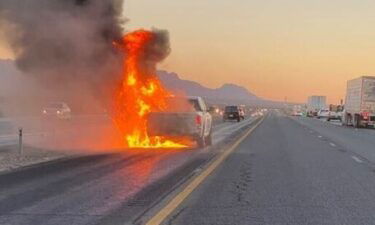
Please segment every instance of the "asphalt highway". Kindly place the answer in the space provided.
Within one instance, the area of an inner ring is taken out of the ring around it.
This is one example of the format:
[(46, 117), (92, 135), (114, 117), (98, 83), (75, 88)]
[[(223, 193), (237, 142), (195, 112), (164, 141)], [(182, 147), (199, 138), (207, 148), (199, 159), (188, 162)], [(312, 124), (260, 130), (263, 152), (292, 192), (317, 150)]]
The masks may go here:
[(165, 197), (196, 172), (195, 171), (208, 162), (249, 127), (258, 118), (249, 118), (239, 123), (235, 122), (218, 123), (214, 128), (213, 138), (214, 146), (201, 149), (126, 149), (119, 153), (97, 154), (66, 159), (21, 169), (10, 173), (0, 174), (0, 224), (13, 225), (38, 225), (49, 224), (53, 225), (66, 224), (78, 225), (83, 224), (131, 224), (139, 218), (157, 202)]
[(180, 205), (173, 212), (164, 223), (169, 224), (197, 225), (212, 224), (279, 224), (297, 225), (310, 224), (342, 225), (347, 224), (375, 224), (375, 169), (373, 156), (375, 152), (375, 130), (358, 130), (335, 125), (314, 119), (304, 118), (292, 118), (275, 111), (269, 114), (256, 130), (242, 142), (230, 156)]
[[(199, 225), (210, 224), (294, 224), (298, 225), (311, 224), (341, 225), (346, 224), (375, 224), (375, 129), (356, 129), (309, 118), (287, 116), (278, 111), (272, 111), (265, 116), (263, 122), (258, 126), (234, 148), (232, 153), (210, 174), (179, 204), (174, 207), (171, 214), (162, 222), (166, 224)], [(259, 120), (254, 118), (238, 123), (220, 123), (215, 126), (213, 147), (201, 149), (139, 150), (134, 149), (114, 154), (99, 154), (54, 162), (0, 175), (0, 224), (17, 225), (71, 224), (75, 225), (88, 224), (92, 225), (107, 224), (144, 224), (158, 212), (163, 212), (167, 203), (178, 197), (193, 179), (198, 177), (236, 142), (250, 128)]]

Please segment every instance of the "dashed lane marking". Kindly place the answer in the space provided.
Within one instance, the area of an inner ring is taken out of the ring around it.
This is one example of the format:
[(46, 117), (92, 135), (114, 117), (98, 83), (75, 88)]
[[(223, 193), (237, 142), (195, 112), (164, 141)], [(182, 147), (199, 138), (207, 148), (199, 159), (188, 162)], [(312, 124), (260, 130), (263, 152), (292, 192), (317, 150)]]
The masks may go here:
[(336, 147), (336, 144), (332, 143), (329, 143), (332, 147)]
[(146, 225), (158, 225), (162, 223), (171, 213), (175, 211), (175, 210), (206, 178), (232, 153), (242, 142), (246, 138), (262, 123), (265, 118), (264, 117), (251, 128), (242, 136), (228, 149), (224, 152), (204, 170), (201, 174), (196, 177), (179, 193), (147, 222)]
[(352, 160), (353, 159), (358, 163), (363, 163), (363, 161), (357, 157), (355, 156), (351, 156)]

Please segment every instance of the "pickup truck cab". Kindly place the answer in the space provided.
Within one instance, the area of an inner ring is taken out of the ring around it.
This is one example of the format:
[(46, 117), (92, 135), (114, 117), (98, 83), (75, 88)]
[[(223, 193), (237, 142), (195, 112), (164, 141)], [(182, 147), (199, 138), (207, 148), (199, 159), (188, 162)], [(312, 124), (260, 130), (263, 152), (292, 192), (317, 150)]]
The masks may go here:
[(203, 147), (207, 145), (212, 145), (212, 140), (211, 136), (212, 132), (212, 118), (204, 101), (201, 97), (194, 97), (180, 98), (171, 98), (170, 102), (178, 103), (173, 105), (180, 105), (180, 107), (169, 107), (168, 112), (151, 112), (148, 116), (147, 123), (148, 135), (150, 136), (191, 137), (197, 142), (198, 147)]

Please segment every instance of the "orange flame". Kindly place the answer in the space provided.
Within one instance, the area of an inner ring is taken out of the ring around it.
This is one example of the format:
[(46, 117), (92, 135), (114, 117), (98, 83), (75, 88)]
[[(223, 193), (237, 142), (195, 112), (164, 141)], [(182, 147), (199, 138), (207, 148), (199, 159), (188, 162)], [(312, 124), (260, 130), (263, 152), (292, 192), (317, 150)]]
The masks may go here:
[(124, 68), (123, 81), (116, 96), (115, 103), (115, 115), (114, 119), (117, 126), (124, 136), (125, 142), (128, 147), (137, 148), (172, 148), (187, 147), (186, 145), (169, 140), (165, 137), (149, 137), (147, 133), (147, 113), (166, 110), (166, 98), (172, 96), (162, 85), (156, 76), (156, 69), (145, 69), (142, 60), (144, 56), (145, 49), (150, 42), (155, 38), (152, 32), (144, 30), (139, 30), (125, 35), (123, 39), (123, 43), (115, 43), (115, 46), (122, 50), (126, 53), (124, 64)]

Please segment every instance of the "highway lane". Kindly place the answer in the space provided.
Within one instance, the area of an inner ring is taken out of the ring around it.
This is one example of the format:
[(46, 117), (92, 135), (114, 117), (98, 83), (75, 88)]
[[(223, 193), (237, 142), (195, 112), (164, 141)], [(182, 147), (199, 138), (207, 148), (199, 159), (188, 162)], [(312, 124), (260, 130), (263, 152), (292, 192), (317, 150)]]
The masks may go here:
[(213, 135), (214, 147), (201, 149), (182, 149), (126, 150), (120, 153), (95, 155), (75, 158), (56, 162), (14, 172), (0, 175), (0, 224), (22, 225), (45, 224), (122, 224), (133, 221), (153, 204), (193, 174), (195, 170), (201, 166), (222, 150), (225, 145), (233, 140), (253, 122), (255, 118), (251, 118), (240, 123), (232, 122), (223, 123), (216, 126)]
[(337, 122), (329, 122), (312, 118), (300, 117), (293, 117), (293, 118), (311, 132), (313, 132), (317, 135), (333, 144), (338, 146), (341, 150), (349, 152), (357, 157), (361, 157), (362, 159), (371, 163), (375, 163), (375, 129), (358, 129), (351, 127), (340, 126)]
[[(23, 128), (23, 140), (26, 144), (38, 147), (63, 150), (67, 151), (71, 150), (75, 151), (81, 148), (95, 148), (99, 150), (110, 148), (106, 143), (113, 145), (113, 141), (109, 141), (106, 137), (113, 136), (116, 132), (110, 119), (107, 115), (101, 114), (97, 115), (74, 115), (70, 120), (51, 119), (53, 118), (48, 119), (40, 117), (0, 118), (0, 152), (16, 146), (18, 143), (18, 138), (19, 128)], [(217, 116), (214, 116), (214, 130), (218, 130), (223, 127), (228, 125), (231, 123), (223, 123), (221, 117)], [(67, 144), (69, 143), (74, 143), (74, 146)]]
[(375, 173), (371, 165), (365, 163), (359, 158), (353, 158), (353, 152), (357, 150), (348, 144), (343, 151), (342, 145), (333, 142), (336, 135), (341, 140), (349, 137), (349, 142), (366, 140), (363, 150), (371, 151), (375, 150), (367, 136), (368, 130), (358, 135), (354, 129), (335, 127), (338, 133), (326, 138), (333, 128), (320, 122), (301, 118), (294, 119), (273, 111), (250, 136), (246, 138), (220, 167), (210, 176), (170, 215), (165, 224), (184, 224), (188, 225), (223, 224), (325, 224), (329, 225), (356, 224), (375, 224)]

